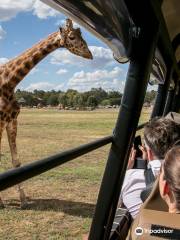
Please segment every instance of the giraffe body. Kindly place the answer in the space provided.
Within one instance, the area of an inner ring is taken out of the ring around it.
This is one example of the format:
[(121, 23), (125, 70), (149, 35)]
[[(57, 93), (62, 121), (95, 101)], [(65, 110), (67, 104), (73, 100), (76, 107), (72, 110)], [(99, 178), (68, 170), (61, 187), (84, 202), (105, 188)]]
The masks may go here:
[[(29, 73), (32, 68), (34, 67), (43, 59), (49, 54), (58, 48), (67, 48), (71, 52), (75, 54), (85, 58), (92, 59), (92, 55), (88, 48), (88, 47), (81, 35), (80, 29), (74, 29), (71, 20), (67, 18), (65, 28), (60, 28), (60, 31), (54, 33), (50, 35), (45, 39), (36, 44), (31, 48), (27, 50), (21, 54), (17, 57), (11, 60), (5, 64), (0, 66), (0, 148), (1, 144), (2, 133), (5, 127), (6, 129), (12, 158), (12, 162), (14, 167), (19, 167), (20, 163), (17, 157), (16, 139), (17, 131), (17, 118), (20, 111), (20, 107), (18, 103), (15, 98), (14, 92), (16, 87), (19, 82), (23, 80), (25, 76)], [(22, 204), (26, 203), (25, 195), (21, 186), (22, 185), (18, 185), (18, 190), (19, 188), (21, 202)], [(2, 202), (0, 198), (0, 205), (2, 205)]]

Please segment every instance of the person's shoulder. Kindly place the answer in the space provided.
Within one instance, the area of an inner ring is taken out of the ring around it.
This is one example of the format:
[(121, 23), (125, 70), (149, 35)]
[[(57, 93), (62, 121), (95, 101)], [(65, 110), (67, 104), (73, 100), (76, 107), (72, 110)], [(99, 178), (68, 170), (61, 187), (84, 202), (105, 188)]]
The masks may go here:
[(126, 174), (127, 176), (138, 175), (141, 173), (144, 173), (144, 169), (128, 169), (126, 172)]
[(123, 183), (122, 189), (122, 193), (124, 193), (128, 191), (129, 191), (129, 189), (133, 187), (134, 188), (138, 183), (138, 186), (143, 183), (144, 184), (145, 184), (144, 169), (130, 169), (126, 171), (125, 177)]
[(124, 184), (131, 184), (129, 183), (134, 182), (134, 180), (142, 178), (144, 179), (144, 169), (129, 169), (128, 171), (127, 169), (124, 180)]
[(160, 168), (162, 163), (163, 163), (164, 160), (163, 160), (155, 159), (157, 160), (153, 160), (148, 163), (148, 164), (151, 168), (155, 167), (156, 168)]

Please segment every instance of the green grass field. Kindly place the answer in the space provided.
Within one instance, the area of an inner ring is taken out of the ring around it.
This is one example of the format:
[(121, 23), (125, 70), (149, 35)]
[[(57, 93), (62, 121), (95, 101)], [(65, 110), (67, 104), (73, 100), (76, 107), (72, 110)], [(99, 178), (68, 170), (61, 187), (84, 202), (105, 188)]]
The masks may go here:
[[(47, 240), (61, 240), (82, 239), (82, 234), (87, 233), (89, 230), (98, 193), (110, 145), (92, 152), (63, 165), (31, 179), (23, 183), (24, 189), (28, 198), (29, 203), (27, 209), (23, 210), (20, 207), (19, 196), (16, 187), (9, 188), (1, 193), (2, 198), (6, 206), (4, 209), (0, 210), (0, 240), (18, 239)], [(40, 109), (22, 109), (19, 118), (19, 124), (17, 142), (19, 158), (22, 164), (40, 159), (68, 149), (111, 134), (115, 124), (118, 112), (117, 110), (99, 110), (87, 112), (77, 111), (64, 111)], [(2, 143), (2, 153), (0, 165), (0, 171), (3, 172), (12, 167), (11, 158), (6, 136), (4, 132)], [(147, 121), (149, 114), (147, 110), (142, 113), (141, 122)]]

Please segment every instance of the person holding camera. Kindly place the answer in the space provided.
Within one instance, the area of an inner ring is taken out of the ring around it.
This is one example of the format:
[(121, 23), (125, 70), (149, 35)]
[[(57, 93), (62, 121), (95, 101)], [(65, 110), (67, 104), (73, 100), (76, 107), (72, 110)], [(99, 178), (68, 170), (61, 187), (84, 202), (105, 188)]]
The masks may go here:
[[(163, 118), (153, 118), (144, 128), (144, 145), (140, 146), (139, 147), (142, 152), (141, 161), (147, 161), (147, 170), (144, 169), (146, 168), (138, 169), (133, 168), (137, 160), (136, 158), (137, 150), (133, 147), (130, 154), (128, 165), (126, 173), (119, 200), (119, 206), (123, 203), (128, 210), (134, 219), (136, 217), (139, 211), (142, 201), (140, 196), (142, 191), (146, 188), (147, 182), (147, 176), (153, 181), (155, 180), (159, 173), (161, 165), (164, 159), (166, 153), (174, 144), (174, 143), (180, 139), (180, 125), (174, 121), (169, 119)], [(149, 173), (146, 175), (147, 171)]]

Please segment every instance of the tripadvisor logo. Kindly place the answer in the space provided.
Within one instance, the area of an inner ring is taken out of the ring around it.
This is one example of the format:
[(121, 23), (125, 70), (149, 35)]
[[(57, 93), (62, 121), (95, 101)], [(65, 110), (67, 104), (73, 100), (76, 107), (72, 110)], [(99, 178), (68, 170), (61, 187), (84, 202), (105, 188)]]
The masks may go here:
[(143, 229), (141, 227), (137, 227), (135, 230), (135, 234), (140, 236), (141, 235), (143, 234)]

